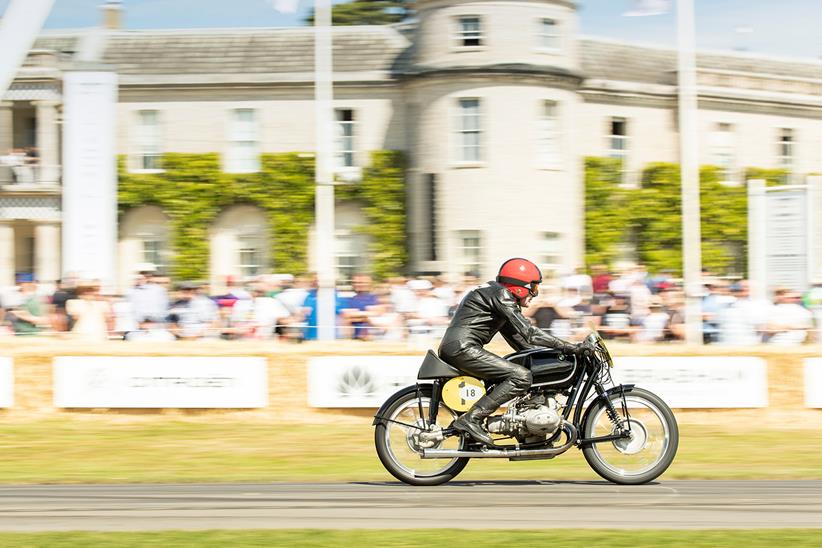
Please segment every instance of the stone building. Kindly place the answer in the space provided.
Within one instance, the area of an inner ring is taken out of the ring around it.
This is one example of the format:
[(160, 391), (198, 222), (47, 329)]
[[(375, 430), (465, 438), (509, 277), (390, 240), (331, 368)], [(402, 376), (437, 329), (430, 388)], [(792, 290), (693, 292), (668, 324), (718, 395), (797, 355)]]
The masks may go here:
[[(623, 158), (626, 184), (633, 184), (645, 164), (678, 159), (676, 51), (578, 35), (576, 3), (570, 0), (418, 0), (415, 23), (392, 26), (334, 28), (334, 99), (338, 177), (355, 184), (371, 150), (404, 150), (409, 160), (407, 172), (409, 271), (457, 275), (474, 270), (488, 279), (502, 259), (515, 255), (533, 257), (546, 268), (569, 269), (582, 263), (584, 234), (582, 163), (586, 155)], [(60, 166), (71, 159), (61, 158), (61, 76), (78, 63), (102, 63), (118, 73), (117, 148), (132, 173), (162, 171), (161, 155), (168, 152), (218, 153), (226, 172), (254, 172), (264, 152), (314, 150), (312, 29), (121, 30), (112, 16), (101, 29), (43, 32), (0, 106), (0, 149), (36, 147), (40, 155), (31, 177), (13, 178), (9, 168), (0, 168), (0, 286), (12, 283), (16, 272), (51, 281), (60, 275)], [(745, 167), (786, 168), (797, 183), (808, 173), (822, 173), (822, 63), (727, 52), (702, 52), (698, 56), (700, 163), (720, 165), (729, 184), (741, 184)], [(210, 278), (279, 270), (266, 257), (272, 235), (261, 212), (245, 203), (223, 210), (210, 232)], [(119, 223), (118, 278), (123, 285), (140, 262), (168, 264), (170, 227), (166, 214), (159, 207), (147, 206), (123, 213)], [(337, 211), (339, 269), (367, 268), (367, 244), (354, 228), (364, 220), (355, 206)]]

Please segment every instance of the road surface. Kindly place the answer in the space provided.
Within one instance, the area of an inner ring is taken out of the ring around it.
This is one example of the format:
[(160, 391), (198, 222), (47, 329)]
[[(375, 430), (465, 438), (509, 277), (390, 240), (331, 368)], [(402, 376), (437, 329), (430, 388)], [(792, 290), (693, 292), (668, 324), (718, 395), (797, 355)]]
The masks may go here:
[(389, 482), (330, 484), (222, 484), (14, 486), (0, 487), (0, 531), (217, 529), (234, 528), (470, 528), (763, 528), (822, 527), (822, 481), (668, 481), (642, 486), (619, 486), (604, 482), (564, 481), (455, 482), (439, 487), (417, 488)]

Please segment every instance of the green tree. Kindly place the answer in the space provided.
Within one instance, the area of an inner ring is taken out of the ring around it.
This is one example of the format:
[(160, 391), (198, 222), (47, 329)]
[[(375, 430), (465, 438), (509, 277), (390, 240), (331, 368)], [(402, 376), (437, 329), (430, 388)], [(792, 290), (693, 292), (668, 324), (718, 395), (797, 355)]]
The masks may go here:
[[(354, 1), (337, 4), (332, 7), (332, 19), (333, 25), (349, 26), (354, 25), (385, 25), (399, 22), (406, 18), (412, 11), (409, 3), (401, 0), (352, 0)], [(304, 22), (308, 24), (314, 24), (314, 10), (312, 9)]]
[(616, 259), (621, 244), (629, 239), (628, 226), (628, 214), (626, 190), (620, 187), (621, 177), (621, 163), (619, 159), (587, 157), (585, 161), (585, 242), (586, 264), (612, 264)]

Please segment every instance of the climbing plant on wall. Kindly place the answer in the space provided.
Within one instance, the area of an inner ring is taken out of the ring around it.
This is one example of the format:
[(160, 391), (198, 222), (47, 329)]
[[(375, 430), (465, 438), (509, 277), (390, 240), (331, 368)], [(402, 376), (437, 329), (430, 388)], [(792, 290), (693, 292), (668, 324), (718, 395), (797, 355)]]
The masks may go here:
[[(270, 255), (273, 268), (276, 272), (305, 273), (307, 269), (308, 233), (314, 218), (314, 158), (310, 155), (295, 153), (262, 154), (260, 171), (246, 174), (223, 173), (218, 154), (195, 154), (167, 153), (163, 157), (164, 172), (153, 174), (130, 173), (126, 168), (126, 157), (119, 158), (119, 210), (121, 215), (131, 208), (150, 204), (160, 206), (171, 219), (171, 246), (173, 254), (172, 275), (179, 279), (202, 279), (208, 271), (209, 243), (209, 228), (222, 210), (232, 205), (245, 203), (258, 206), (267, 213), (272, 237)], [(407, 255), (404, 243), (405, 220), (404, 165), (402, 153), (394, 151), (375, 151), (360, 183), (339, 186), (338, 201), (355, 200), (361, 205), (367, 222), (360, 230), (372, 236), (372, 269), (377, 276), (386, 276), (403, 271)]]
[[(602, 263), (609, 264), (617, 255), (620, 245), (628, 245), (636, 250), (638, 260), (654, 272), (665, 269), (682, 272), (682, 240), (680, 175), (678, 163), (656, 163), (648, 165), (643, 171), (641, 188), (627, 189), (619, 187), (619, 163), (607, 158), (587, 158), (585, 166), (586, 196), (586, 236), (588, 264)], [(747, 198), (745, 185), (731, 186), (721, 184), (719, 167), (703, 166), (700, 170), (702, 257), (704, 267), (717, 273), (743, 272), (746, 264), (747, 238)]]

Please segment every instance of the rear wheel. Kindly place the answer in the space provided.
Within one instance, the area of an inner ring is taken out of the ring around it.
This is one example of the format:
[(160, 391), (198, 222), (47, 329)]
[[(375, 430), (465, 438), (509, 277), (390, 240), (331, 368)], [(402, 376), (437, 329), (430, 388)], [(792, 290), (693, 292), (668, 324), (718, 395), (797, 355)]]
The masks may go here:
[(431, 425), (428, 420), (432, 391), (432, 386), (422, 385), (419, 390), (400, 395), (389, 405), (383, 415), (386, 420), (377, 425), (375, 429), (375, 444), (377, 453), (383, 465), (395, 478), (412, 485), (427, 486), (438, 485), (449, 481), (462, 471), (470, 459), (466, 458), (440, 459), (421, 459), (422, 447), (441, 449), (462, 449), (464, 439), (460, 436), (449, 437), (432, 444), (419, 437), (422, 432), (431, 432), (446, 428), (456, 419), (457, 415), (443, 404), (439, 404), (436, 421)]
[[(583, 447), (583, 454), (592, 469), (605, 479), (620, 484), (642, 484), (654, 480), (668, 468), (676, 455), (679, 435), (676, 420), (671, 410), (663, 400), (651, 392), (636, 387), (625, 391), (628, 410), (628, 418), (623, 410), (621, 393), (617, 392), (608, 395), (616, 411), (619, 425), (625, 430), (630, 429), (631, 437), (614, 441), (589, 444)], [(602, 399), (597, 399), (587, 413), (583, 430), (585, 438), (605, 436), (617, 433), (617, 427), (608, 416), (605, 403)]]

